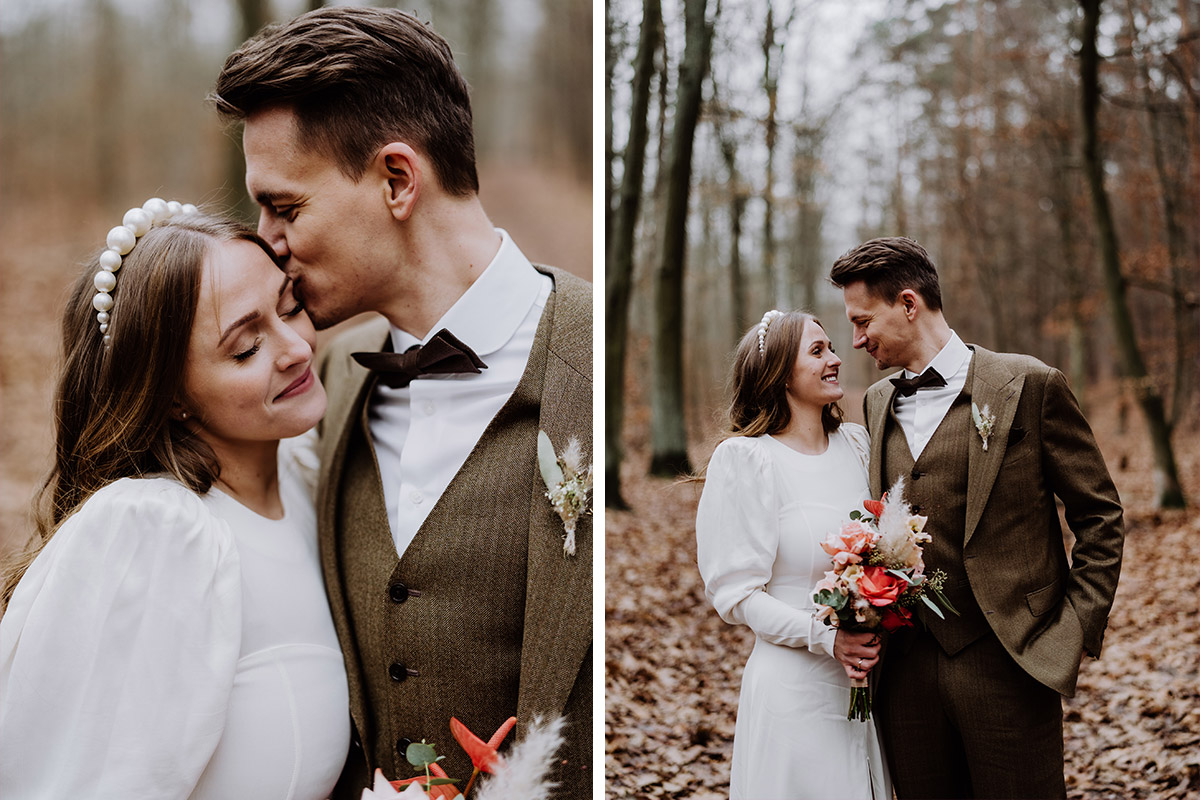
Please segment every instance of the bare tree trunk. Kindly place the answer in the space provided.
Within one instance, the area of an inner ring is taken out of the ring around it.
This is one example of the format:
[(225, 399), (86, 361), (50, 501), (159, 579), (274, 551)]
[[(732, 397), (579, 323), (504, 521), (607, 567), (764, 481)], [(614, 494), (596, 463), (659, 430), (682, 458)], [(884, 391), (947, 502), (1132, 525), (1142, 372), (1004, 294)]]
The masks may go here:
[(616, 155), (614, 150), (613, 131), (614, 101), (613, 102), (614, 74), (617, 51), (614, 41), (615, 33), (611, 3), (605, 3), (605, 42), (604, 147), (605, 234), (606, 254), (612, 246), (614, 215), (615, 165)]
[[(1192, 311), (1187, 302), (1186, 267), (1184, 263), (1188, 247), (1184, 231), (1180, 224), (1176, 190), (1169, 177), (1162, 141), (1163, 134), (1151, 86), (1150, 70), (1145, 57), (1137, 47), (1132, 47), (1133, 58), (1138, 71), (1146, 117), (1165, 228), (1170, 269), (1174, 324), (1175, 365), (1173, 379), (1173, 396), (1167, 423), (1173, 428), (1181, 417), (1190, 395), (1190, 378), (1192, 367), (1192, 353), (1196, 332)], [(1127, 0), (1126, 9), (1131, 38), (1136, 44), (1139, 34), (1136, 17), (1131, 3)]]
[(786, 34), (795, 13), (795, 7), (782, 27), (777, 28), (775, 24), (773, 0), (767, 0), (767, 6), (762, 43), (763, 67), (762, 87), (769, 103), (764, 126), (766, 154), (765, 179), (763, 194), (764, 205), (762, 257), (768, 284), (773, 295), (772, 305), (786, 309), (791, 307), (789, 275), (776, 263), (777, 242), (774, 230), (775, 192), (775, 172), (774, 163), (778, 132), (777, 112), (778, 88), (783, 58), (784, 45), (780, 43), (780, 34), (786, 41)]
[(1082, 266), (1078, 262), (1074, 225), (1074, 210), (1071, 205), (1072, 192), (1068, 183), (1068, 165), (1071, 159), (1070, 144), (1067, 139), (1059, 138), (1055, 140), (1058, 147), (1059, 165), (1050, 172), (1053, 176), (1055, 218), (1058, 224), (1068, 300), (1070, 323), (1068, 334), (1068, 372), (1071, 383), (1082, 408), (1086, 409), (1086, 397), (1083, 389), (1087, 384), (1087, 347), (1086, 322), (1083, 315), (1083, 308), (1087, 283)]
[(718, 127), (717, 134), (724, 164), (726, 168), (729, 188), (730, 246), (728, 262), (729, 268), (730, 294), (734, 332), (733, 341), (737, 341), (750, 324), (750, 317), (747, 307), (745, 278), (742, 265), (740, 249), (747, 195), (742, 185), (742, 178), (738, 170), (736, 160), (736, 144), (727, 134), (723, 127)]
[(607, 250), (606, 280), (605, 379), (606, 418), (605, 429), (605, 455), (606, 507), (628, 509), (620, 490), (620, 467), (624, 455), (622, 438), (624, 415), (624, 394), (629, 301), (632, 287), (634, 239), (642, 192), (645, 152), (649, 133), (647, 119), (650, 97), (650, 86), (661, 23), (661, 0), (644, 0), (642, 25), (635, 62), (629, 136), (625, 151), (623, 174), (618, 201), (613, 218), (613, 237)]
[(729, 110), (718, 101), (718, 83), (714, 76), (710, 81), (712, 89), (710, 105), (716, 109), (712, 123), (714, 133), (726, 172), (726, 184), (728, 188), (730, 239), (728, 258), (729, 305), (731, 312), (732, 329), (729, 340), (737, 341), (750, 324), (746, 293), (746, 284), (740, 252), (744, 217), (748, 195), (737, 165), (737, 142), (729, 130), (730, 117)]
[[(590, 94), (591, 84), (591, 15), (592, 4), (587, 0), (541, 0), (543, 23), (539, 46), (541, 54), (540, 67), (544, 77), (539, 82), (541, 117), (550, 124), (538, 126), (550, 137), (545, 143), (554, 152), (560, 152), (579, 180), (589, 179), (591, 174), (592, 123), (590, 102), (582, 104), (572, 101), (583, 93)], [(488, 37), (491, 28), (485, 27), (477, 31), (482, 39)], [(491, 0), (472, 0), (472, 5), (482, 8)]]
[(127, 199), (125, 171), (120, 168), (121, 130), (124, 120), (121, 104), (124, 81), (124, 60), (112, 58), (113, 51), (121, 48), (120, 28), (117, 13), (109, 0), (96, 0), (94, 5), (98, 24), (95, 43), (96, 67), (93, 73), (93, 91), (91, 95), (96, 108), (91, 117), (98, 123), (92, 133), (95, 139), (97, 157), (93, 159), (98, 197), (103, 208), (114, 208)]
[(1085, 167), (1090, 188), (1107, 293), (1109, 298), (1114, 330), (1125, 375), (1130, 382), (1146, 419), (1153, 449), (1158, 492), (1157, 503), (1160, 507), (1184, 507), (1185, 503), (1180, 483), (1161, 395), (1148, 374), (1138, 345), (1126, 295), (1126, 283), (1121, 273), (1120, 252), (1109, 200), (1103, 181), (1104, 169), (1098, 146), (1098, 112), (1099, 96), (1097, 37), (1102, 0), (1079, 0), (1085, 16), (1081, 33), (1080, 64)]
[(685, 0), (685, 44), (677, 92), (676, 113), (667, 155), (667, 198), (663, 237), (663, 250), (656, 279), (653, 360), (651, 473), (669, 476), (691, 472), (687, 448), (683, 386), (683, 281), (687, 239), (687, 219), (694, 135), (700, 112), (704, 76), (710, 60), (712, 27), (705, 17), (706, 0)]
[[(232, 133), (235, 129), (231, 129), (231, 141), (227, 146), (226, 165), (226, 188), (229, 193), (228, 200), (229, 210), (235, 215), (252, 224), (257, 222), (257, 209), (245, 189), (245, 166), (240, 137)], [(255, 34), (270, 21), (270, 7), (269, 0), (238, 0), (237, 6), (239, 15), (239, 37), (235, 47), (240, 45)]]

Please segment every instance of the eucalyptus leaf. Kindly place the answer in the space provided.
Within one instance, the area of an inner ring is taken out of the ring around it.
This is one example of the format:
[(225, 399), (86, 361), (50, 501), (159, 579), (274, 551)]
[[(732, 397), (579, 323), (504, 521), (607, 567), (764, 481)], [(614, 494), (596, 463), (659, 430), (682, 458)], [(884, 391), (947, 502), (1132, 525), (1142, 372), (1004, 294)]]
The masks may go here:
[(887, 573), (905, 581), (907, 584), (915, 584), (914, 580), (910, 579), (909, 575), (897, 569), (888, 569)]
[(815, 602), (822, 605), (831, 607), (835, 612), (841, 610), (846, 604), (848, 599), (847, 596), (834, 590), (824, 589), (814, 595)]
[(939, 600), (944, 607), (956, 615), (960, 615), (960, 613), (949, 601), (941, 590), (935, 587), (931, 587)]
[(862, 512), (856, 510), (852, 510), (849, 514), (849, 518), (856, 521), (862, 518)]
[(543, 431), (539, 430), (537, 440), (537, 450), (539, 467), (543, 480), (548, 488), (562, 483), (564, 479), (564, 474), (558, 463), (558, 459), (548, 435)]
[(428, 765), (436, 762), (438, 759), (434, 745), (423, 742), (415, 742), (408, 745), (405, 756), (408, 762), (414, 767), (419, 769), (423, 769)]
[(448, 778), (442, 778), (438, 777), (429, 779), (428, 784), (430, 786), (454, 784), (461, 783), (460, 779)]
[(940, 618), (944, 620), (945, 616), (939, 607), (924, 594), (920, 594), (920, 599)]

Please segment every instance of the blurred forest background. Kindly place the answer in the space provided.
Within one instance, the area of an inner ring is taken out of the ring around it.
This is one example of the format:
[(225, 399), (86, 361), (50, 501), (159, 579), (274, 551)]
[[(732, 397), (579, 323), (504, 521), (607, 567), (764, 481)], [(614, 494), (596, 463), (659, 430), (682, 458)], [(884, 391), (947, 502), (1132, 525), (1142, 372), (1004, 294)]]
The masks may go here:
[(870, 237), (902, 234), (921, 241), (939, 267), (948, 322), (966, 340), (994, 349), (1029, 353), (1064, 371), (1085, 408), (1126, 508), (1126, 556), (1102, 657), (1083, 664), (1078, 694), (1064, 706), (1067, 787), (1070, 798), (1180, 798), (1200, 795), (1200, 564), (1190, 557), (1200, 526), (1188, 504), (1200, 500), (1200, 3), (1192, 0), (608, 0), (606, 7), (606, 465), (606, 776), (609, 797), (726, 798), (741, 671), (755, 638), (747, 628), (723, 624), (706, 600), (695, 562), (694, 514), (701, 485), (676, 479), (704, 466), (721, 432), (731, 355), (738, 338), (770, 308), (807, 308), (821, 317), (842, 358), (843, 410), (860, 423), (862, 391), (881, 376), (867, 356), (853, 351), (840, 295), (825, 279), (835, 257)]
[[(205, 99), (228, 53), (264, 24), (287, 19), (323, 3), (299, 0), (4, 0), (0, 5), (0, 239), (6, 242), (0, 264), (0, 549), (17, 546), (28, 532), (27, 511), (34, 489), (50, 462), (52, 381), (58, 350), (58, 306), (76, 269), (128, 209), (153, 196), (229, 207), (249, 220), (255, 215), (245, 196), (239, 129), (225, 130)], [(496, 225), (508, 229), (531, 260), (558, 265), (590, 279), (592, 272), (592, 8), (589, 0), (408, 0), (391, 4), (413, 12), (448, 39), (471, 86), (483, 202)]]
[[(836, 256), (869, 237), (904, 234), (923, 243), (939, 267), (949, 322), (967, 342), (1035, 355), (1067, 373), (1085, 405), (1116, 395), (1153, 446), (1160, 503), (1179, 506), (1179, 430), (1196, 428), (1200, 270), (1200, 5), (1192, 0), (865, 0), (612, 0), (606, 5), (607, 391), (606, 503), (621, 509), (621, 469), (631, 448), (647, 447), (651, 473), (672, 476), (704, 462), (718, 426), (730, 355), (738, 337), (770, 307), (815, 310), (842, 351), (846, 411), (858, 419), (858, 393), (878, 376), (868, 359), (850, 352), (849, 325), (826, 275)], [(634, 441), (624, 419), (649, 409), (649, 434)]]

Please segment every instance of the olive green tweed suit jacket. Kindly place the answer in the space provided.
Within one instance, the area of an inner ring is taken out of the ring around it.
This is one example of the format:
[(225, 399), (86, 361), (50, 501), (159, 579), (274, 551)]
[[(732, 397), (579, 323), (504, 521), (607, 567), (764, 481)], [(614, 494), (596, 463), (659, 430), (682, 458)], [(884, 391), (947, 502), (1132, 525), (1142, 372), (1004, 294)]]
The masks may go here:
[(485, 740), (510, 714), (519, 717), (518, 739), (536, 716), (566, 715), (568, 740), (558, 755), (555, 797), (589, 797), (591, 792), (592, 706), (592, 528), (590, 514), (578, 522), (575, 556), (563, 555), (563, 524), (549, 504), (536, 460), (536, 431), (544, 430), (559, 451), (575, 436), (590, 460), (592, 420), (592, 285), (561, 270), (538, 266), (555, 281), (540, 320), (529, 360), (515, 392), (494, 418), (404, 554), (397, 561), (367, 423), (367, 406), (375, 380), (348, 354), (382, 349), (388, 339), (387, 320), (375, 319), (338, 336), (321, 356), (319, 370), (330, 398), (320, 437), (321, 470), (317, 500), (320, 549), (331, 608), (346, 662), (355, 739), (336, 797), (357, 797), (377, 767), (391, 780), (416, 774), (404, 760), (403, 742), (425, 738), (436, 744), (448, 775), (466, 781), (472, 764), (449, 734), (449, 718), (454, 715)]
[[(970, 431), (965, 525), (960, 538), (970, 588), (988, 623), (1013, 659), (1032, 677), (1065, 696), (1073, 696), (1083, 651), (1099, 656), (1120, 570), (1124, 536), (1122, 506), (1100, 451), (1063, 374), (1029, 356), (994, 353), (972, 345), (973, 355), (965, 390), (974, 404), (995, 416), (986, 451), (978, 431)], [(883, 475), (885, 429), (896, 389), (886, 378), (869, 387), (863, 404), (871, 438), (870, 491), (875, 498), (891, 485), (892, 476)], [(1067, 560), (1055, 497), (1064, 505), (1066, 522), (1076, 538)]]

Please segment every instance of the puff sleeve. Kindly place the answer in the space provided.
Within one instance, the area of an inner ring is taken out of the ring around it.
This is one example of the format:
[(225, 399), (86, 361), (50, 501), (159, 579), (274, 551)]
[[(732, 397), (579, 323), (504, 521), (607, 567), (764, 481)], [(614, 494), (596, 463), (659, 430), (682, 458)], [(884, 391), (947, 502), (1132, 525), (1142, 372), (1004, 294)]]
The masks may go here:
[(778, 550), (780, 532), (777, 478), (769, 456), (753, 438), (730, 438), (718, 445), (709, 463), (705, 485), (697, 511), (697, 558), (707, 597), (723, 620), (732, 624), (745, 624), (768, 643), (795, 648), (806, 647), (813, 652), (832, 656), (836, 630), (814, 620), (815, 610), (810, 604), (804, 608), (793, 607), (767, 592)]
[(870, 438), (868, 431), (864, 426), (854, 423), (842, 423), (838, 429), (845, 437), (861, 465), (865, 474), (869, 474)]
[(168, 479), (124, 479), (100, 490), (63, 524), (24, 575), (0, 624), (0, 786), (5, 796), (27, 798), (185, 798), (193, 791), (222, 735), (240, 649), (241, 629), (241, 584), (237, 555), (228, 526), (211, 515), (197, 495)]

